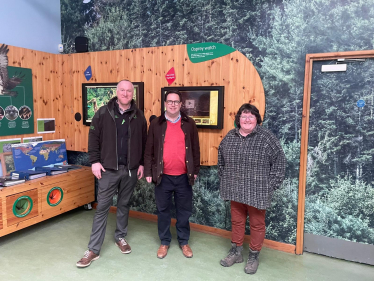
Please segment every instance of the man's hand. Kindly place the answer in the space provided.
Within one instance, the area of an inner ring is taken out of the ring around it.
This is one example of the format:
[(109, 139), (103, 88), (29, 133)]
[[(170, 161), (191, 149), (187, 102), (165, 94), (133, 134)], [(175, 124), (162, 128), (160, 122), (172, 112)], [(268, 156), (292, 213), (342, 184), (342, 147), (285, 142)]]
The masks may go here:
[(101, 171), (104, 171), (105, 173), (105, 170), (101, 164), (102, 163), (95, 163), (93, 164), (92, 165), (92, 172), (97, 179), (101, 179)]
[(150, 183), (152, 182), (152, 177), (146, 177), (147, 182)]
[(141, 179), (143, 177), (144, 173), (144, 166), (140, 165), (137, 172), (138, 179)]
[(198, 175), (194, 174), (194, 179), (195, 181)]

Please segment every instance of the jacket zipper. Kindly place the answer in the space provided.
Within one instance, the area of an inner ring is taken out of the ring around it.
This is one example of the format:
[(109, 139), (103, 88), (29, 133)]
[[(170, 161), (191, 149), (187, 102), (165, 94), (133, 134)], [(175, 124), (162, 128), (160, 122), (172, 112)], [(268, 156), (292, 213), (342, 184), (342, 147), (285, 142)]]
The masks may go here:
[(130, 178), (131, 177), (131, 173), (129, 163), (130, 165), (130, 156), (131, 150), (130, 150), (131, 134), (131, 121), (133, 116), (131, 114), (129, 118), (128, 136), (128, 151), (127, 156), (128, 154), (127, 161), (129, 173)]
[(116, 149), (116, 158), (117, 162), (116, 160), (116, 165), (117, 169), (115, 170), (118, 170), (118, 157), (117, 142), (117, 138), (118, 138), (117, 134), (117, 130), (115, 121), (114, 117), (111, 113), (108, 107), (107, 108), (107, 109), (114, 122), (114, 123), (116, 130), (116, 139), (115, 137), (116, 143), (116, 147), (115, 145)]

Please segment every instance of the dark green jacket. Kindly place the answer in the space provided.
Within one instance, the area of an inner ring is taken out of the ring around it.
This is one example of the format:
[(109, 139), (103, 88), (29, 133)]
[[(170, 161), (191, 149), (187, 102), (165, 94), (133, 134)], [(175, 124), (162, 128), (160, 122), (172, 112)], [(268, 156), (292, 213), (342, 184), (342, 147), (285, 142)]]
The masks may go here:
[[(111, 169), (118, 170), (117, 145), (117, 131), (114, 116), (114, 107), (118, 97), (114, 97), (109, 101), (107, 105), (100, 107), (93, 117), (89, 133), (88, 148), (89, 160), (91, 164), (100, 162), (105, 169)], [(132, 100), (130, 110), (130, 118), (129, 133), (127, 165), (129, 169), (135, 169), (144, 164), (144, 152), (147, 135), (147, 124), (143, 112), (136, 107), (134, 102)]]
[[(157, 185), (160, 185), (163, 172), (163, 153), (165, 134), (167, 126), (167, 121), (164, 115), (162, 115), (153, 120), (150, 125), (147, 141), (144, 159), (145, 161), (145, 177), (152, 177), (152, 181)], [(198, 175), (200, 168), (200, 153), (198, 132), (194, 120), (181, 112), (181, 128), (185, 136), (186, 161), (187, 173), (190, 185), (194, 185), (194, 175)]]

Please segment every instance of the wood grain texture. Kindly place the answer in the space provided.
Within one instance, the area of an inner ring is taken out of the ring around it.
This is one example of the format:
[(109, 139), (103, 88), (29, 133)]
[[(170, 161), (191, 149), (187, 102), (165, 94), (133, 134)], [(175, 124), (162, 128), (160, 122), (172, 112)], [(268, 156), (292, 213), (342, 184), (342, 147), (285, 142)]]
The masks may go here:
[[(63, 174), (53, 176), (49, 176), (33, 180), (27, 181), (25, 183), (0, 189), (0, 214), (4, 221), (2, 229), (0, 227), (0, 237), (26, 227), (55, 216), (83, 205), (95, 201), (94, 179), (90, 167), (82, 167), (81, 169), (73, 170)], [(17, 218), (13, 213), (13, 204), (16, 199), (23, 195), (27, 195), (31, 197), (34, 205), (30, 214), (23, 218)], [(64, 193), (62, 202), (58, 205), (53, 207), (47, 203), (47, 194), (52, 187), (60, 187)], [(6, 201), (6, 208), (2, 213), (1, 202)]]
[[(151, 115), (161, 115), (161, 88), (169, 86), (206, 86), (214, 85), (225, 86), (224, 111), (224, 126), (223, 130), (199, 129), (199, 134), (201, 149), (201, 165), (217, 165), (218, 145), (227, 132), (234, 127), (234, 117), (236, 112), (243, 103), (248, 102), (252, 103), (258, 107), (263, 117), (265, 110), (265, 100), (264, 91), (260, 77), (252, 64), (244, 55), (237, 51), (222, 57), (208, 61), (194, 64), (188, 58), (186, 45), (171, 46), (72, 54), (66, 55), (45, 53), (17, 47), (9, 46), (9, 65), (28, 68), (32, 68), (33, 78), (34, 110), (35, 129), (37, 118), (56, 118), (56, 133), (43, 134), (44, 140), (61, 138), (66, 139), (67, 150), (87, 152), (88, 142), (88, 127), (83, 125), (82, 121), (78, 122), (73, 118), (76, 112), (82, 113), (82, 91), (81, 84), (87, 82), (83, 73), (87, 67), (91, 65), (93, 76), (89, 82), (117, 82), (122, 79), (128, 79), (135, 82), (144, 82), (144, 98), (145, 116), (148, 121)], [(173, 66), (175, 70), (176, 80), (172, 85), (168, 85), (165, 75)], [(24, 137), (33, 135), (18, 135), (13, 137)], [(2, 139), (10, 137), (0, 137)]]
[[(6, 214), (7, 226), (9, 226), (20, 223), (21, 222), (37, 216), (39, 215), (39, 209), (38, 190), (39, 189), (35, 188), (34, 189), (26, 191), (12, 195), (6, 197)], [(22, 197), (23, 196), (27, 196), (31, 198), (33, 205), (30, 213), (24, 217), (19, 217), (15, 216), (13, 212), (13, 208), (14, 204), (18, 198)]]
[(0, 230), (3, 229), (3, 216), (2, 205), (2, 201), (0, 197)]

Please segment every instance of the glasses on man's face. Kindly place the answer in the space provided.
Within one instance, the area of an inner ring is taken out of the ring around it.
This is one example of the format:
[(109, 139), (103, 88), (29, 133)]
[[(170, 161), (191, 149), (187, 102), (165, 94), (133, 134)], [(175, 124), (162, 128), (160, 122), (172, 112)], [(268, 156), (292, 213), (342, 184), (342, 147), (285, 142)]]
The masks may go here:
[(250, 115), (252, 116), (240, 116), (240, 119), (243, 120), (252, 120), (256, 119), (256, 116)]
[(172, 101), (174, 100), (168, 100), (165, 102), (169, 105), (174, 105), (172, 104), (177, 105), (178, 105), (182, 102), (177, 100)]

